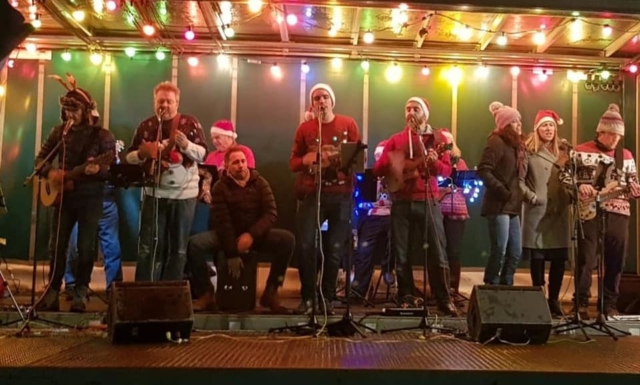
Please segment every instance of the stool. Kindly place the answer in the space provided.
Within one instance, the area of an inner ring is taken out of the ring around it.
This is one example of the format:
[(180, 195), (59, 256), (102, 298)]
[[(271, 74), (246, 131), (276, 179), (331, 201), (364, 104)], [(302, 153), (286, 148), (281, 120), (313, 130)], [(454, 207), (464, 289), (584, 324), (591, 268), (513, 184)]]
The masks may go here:
[(219, 259), (217, 269), (217, 285), (216, 298), (219, 311), (240, 312), (254, 311), (256, 304), (257, 276), (258, 256), (254, 251), (248, 254), (241, 257), (244, 265), (240, 277), (237, 279), (232, 278), (229, 274), (226, 256)]

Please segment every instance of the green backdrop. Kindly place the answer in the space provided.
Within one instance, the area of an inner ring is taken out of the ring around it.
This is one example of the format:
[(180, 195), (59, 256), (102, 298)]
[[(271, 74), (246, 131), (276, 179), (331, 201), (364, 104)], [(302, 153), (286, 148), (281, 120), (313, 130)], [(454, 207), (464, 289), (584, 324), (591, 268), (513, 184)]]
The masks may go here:
[[(232, 69), (219, 67), (215, 56), (201, 56), (198, 67), (189, 67), (184, 56), (177, 59), (177, 85), (182, 89), (180, 112), (198, 117), (209, 139), (209, 127), (218, 119), (232, 119), (233, 105), (236, 111), (235, 119), (239, 142), (252, 148), (256, 157), (258, 171), (271, 182), (279, 209), (278, 226), (294, 230), (296, 203), (292, 192), (294, 176), (287, 169), (294, 131), (300, 122), (300, 111), (308, 107), (308, 90), (317, 82), (330, 83), (336, 94), (336, 112), (354, 117), (363, 133), (363, 111), (368, 111), (369, 166), (373, 159), (373, 150), (378, 142), (403, 128), (403, 105), (410, 96), (423, 96), (430, 104), (430, 121), (433, 126), (451, 128), (453, 111), (457, 111), (457, 141), (470, 168), (477, 166), (487, 136), (495, 126), (488, 107), (494, 99), (510, 105), (512, 98), (512, 78), (508, 67), (492, 67), (486, 80), (473, 77), (473, 67), (461, 67), (464, 75), (457, 91), (457, 104), (454, 109), (452, 89), (445, 76), (446, 67), (433, 67), (429, 76), (422, 75), (420, 66), (402, 66), (402, 78), (396, 83), (391, 83), (384, 77), (389, 64), (373, 62), (367, 75), (358, 61), (345, 61), (341, 70), (334, 70), (329, 60), (310, 60), (302, 106), (300, 60), (262, 57), (260, 64), (237, 58), (237, 99), (233, 100)], [(6, 114), (2, 150), (2, 172), (0, 176), (10, 213), (0, 219), (0, 235), (10, 240), (4, 255), (14, 259), (28, 259), (32, 189), (22, 187), (22, 181), (32, 171), (35, 145), (38, 86), (38, 61), (16, 60), (16, 67), (9, 70), (6, 100)], [(152, 92), (155, 84), (172, 78), (172, 60), (159, 61), (153, 56), (138, 53), (133, 59), (114, 53), (110, 76), (109, 109), (110, 129), (128, 145), (139, 122), (152, 113)], [(554, 109), (564, 120), (559, 134), (571, 140), (573, 84), (566, 80), (566, 72), (558, 71), (543, 82), (530, 72), (522, 71), (517, 80), (517, 105), (523, 117), (524, 131), (529, 134), (538, 109)], [(623, 90), (615, 92), (585, 90), (582, 82), (577, 85), (579, 142), (592, 139), (597, 121), (610, 103), (620, 103), (627, 123), (626, 147), (635, 152), (636, 87), (634, 76), (626, 76)], [(90, 64), (88, 53), (74, 52), (71, 62), (64, 62), (57, 51), (44, 65), (46, 75), (72, 73), (80, 86), (89, 90), (97, 101), (103, 115), (106, 73), (103, 67)], [(135, 261), (139, 218), (140, 190), (132, 188), (118, 192), (121, 241), (124, 261)], [(484, 266), (488, 252), (486, 222), (479, 216), (480, 200), (469, 204), (471, 216), (465, 234), (463, 260), (465, 266)], [(42, 139), (59, 121), (58, 97), (65, 91), (53, 79), (45, 79), (43, 92)], [(50, 210), (40, 208), (37, 256), (45, 258)], [(627, 271), (635, 271), (637, 249), (635, 236), (631, 235)], [(274, 78), (269, 70), (272, 62), (278, 62), (284, 72), (281, 79)], [(368, 104), (364, 99), (364, 81), (368, 79)], [(635, 209), (630, 233), (636, 234)], [(413, 263), (421, 263), (419, 255)]]

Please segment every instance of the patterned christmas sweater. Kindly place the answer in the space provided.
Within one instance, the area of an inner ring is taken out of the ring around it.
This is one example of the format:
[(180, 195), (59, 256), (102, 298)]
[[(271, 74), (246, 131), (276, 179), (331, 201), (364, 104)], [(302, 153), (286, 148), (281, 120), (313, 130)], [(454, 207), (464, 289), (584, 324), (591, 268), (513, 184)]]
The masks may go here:
[(372, 208), (368, 212), (368, 216), (386, 216), (390, 215), (391, 207), (392, 203), (391, 199), (391, 195), (387, 188), (386, 184), (379, 177), (377, 184), (377, 201), (372, 204)]
[[(596, 141), (591, 141), (576, 146), (574, 149), (576, 162), (576, 182), (579, 187), (582, 184), (595, 184), (597, 186), (606, 186), (613, 182), (617, 182), (620, 187), (626, 187), (630, 182), (638, 182), (636, 166), (632, 153), (626, 149), (623, 149), (623, 161), (622, 168), (615, 167), (615, 150), (603, 151), (597, 147)], [(616, 198), (607, 200), (602, 203), (602, 207), (605, 211), (622, 215), (630, 216), (630, 208), (629, 195), (627, 194)], [(573, 195), (573, 182), (570, 170), (569, 162), (566, 167), (559, 173), (560, 180), (568, 191)]]

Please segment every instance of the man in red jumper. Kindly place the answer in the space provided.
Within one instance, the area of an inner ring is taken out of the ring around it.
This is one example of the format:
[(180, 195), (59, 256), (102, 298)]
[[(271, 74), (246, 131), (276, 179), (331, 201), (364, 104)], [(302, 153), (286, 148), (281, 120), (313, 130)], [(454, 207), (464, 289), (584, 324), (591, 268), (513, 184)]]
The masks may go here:
[[(593, 201), (603, 188), (613, 183), (621, 188), (628, 187), (628, 194), (603, 201), (602, 207), (605, 217), (603, 297), (603, 309), (598, 308), (605, 316), (618, 314), (616, 307), (618, 299), (620, 279), (623, 269), (628, 239), (628, 231), (630, 212), (630, 198), (638, 198), (640, 194), (636, 166), (632, 152), (617, 145), (624, 135), (625, 127), (617, 105), (612, 104), (599, 120), (596, 139), (579, 145), (574, 148), (576, 166), (575, 181), (578, 186), (579, 200), (584, 201)], [(574, 297), (574, 303), (583, 319), (588, 319), (587, 313), (592, 281), (592, 274), (597, 264), (600, 212), (595, 217), (582, 223), (584, 238), (578, 237), (577, 265), (578, 298)], [(572, 176), (566, 168), (559, 176), (572, 195), (574, 189)]]
[(423, 243), (427, 250), (427, 265), (433, 279), (430, 283), (432, 293), (435, 297), (440, 311), (448, 315), (457, 315), (457, 311), (451, 300), (448, 283), (449, 277), (449, 270), (446, 252), (446, 240), (443, 228), (443, 219), (437, 198), (438, 194), (437, 176), (449, 177), (452, 169), (449, 152), (446, 148), (447, 139), (443, 135), (441, 130), (434, 131), (428, 123), (429, 107), (425, 98), (413, 97), (406, 102), (405, 109), (406, 128), (390, 137), (380, 158), (374, 166), (374, 175), (385, 178), (392, 192), (391, 227), (393, 242), (396, 251), (397, 265), (398, 295), (401, 305), (412, 306), (417, 302), (413, 294), (414, 282), (409, 256), (412, 252), (422, 255), (423, 250), (411, 250), (409, 241), (411, 233), (423, 235), (425, 231), (425, 216), (427, 216), (427, 238)]
[[(355, 121), (350, 117), (332, 112), (335, 106), (335, 94), (329, 85), (319, 83), (310, 89), (310, 109), (305, 115), (305, 121), (301, 123), (296, 131), (289, 165), (292, 172), (298, 173), (295, 188), (297, 198), (300, 202), (297, 215), (297, 241), (300, 245), (299, 271), (301, 283), (302, 302), (296, 311), (301, 314), (311, 314), (316, 279), (314, 262), (315, 235), (318, 224), (328, 220), (327, 243), (331, 248), (317, 253), (324, 261), (321, 286), (323, 301), (315, 301), (329, 314), (333, 314), (330, 303), (335, 296), (338, 273), (341, 261), (351, 234), (351, 212), (352, 176), (341, 171), (339, 147), (341, 143), (360, 141), (359, 129)], [(320, 170), (320, 197), (317, 193), (316, 174)], [(320, 158), (320, 169), (315, 163)], [(321, 142), (319, 142), (320, 129), (322, 134)]]

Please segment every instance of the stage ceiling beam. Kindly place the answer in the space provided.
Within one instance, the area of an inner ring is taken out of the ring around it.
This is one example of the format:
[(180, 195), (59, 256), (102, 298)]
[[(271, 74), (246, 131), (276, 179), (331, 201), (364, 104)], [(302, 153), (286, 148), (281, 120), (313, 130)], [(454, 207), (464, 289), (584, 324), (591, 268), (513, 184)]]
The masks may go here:
[(357, 46), (358, 45), (360, 29), (361, 19), (361, 13), (362, 9), (360, 8), (356, 8), (353, 20), (352, 19), (351, 34), (351, 44), (355, 46)]
[(416, 38), (414, 42), (414, 47), (417, 48), (421, 48), (424, 42), (424, 41), (428, 34), (430, 21), (431, 21), (431, 12), (427, 15), (423, 16), (423, 19), (420, 28), (417, 33)]
[[(403, 2), (408, 5), (410, 10), (429, 9), (437, 11), (468, 12), (494, 13), (536, 15), (545, 15), (568, 16), (575, 12), (579, 12), (581, 17), (616, 18), (623, 15), (635, 19), (640, 12), (640, 1), (620, 0), (609, 0), (605, 2), (599, 2), (592, 0), (577, 1), (573, 0), (466, 0), (462, 3), (444, 2), (437, 3), (432, 0), (414, 0)], [(339, 0), (329, 3), (325, 0), (305, 0), (304, 5), (323, 7), (332, 6), (351, 7), (384, 8), (390, 9), (398, 7), (399, 2), (385, 1)], [(300, 1), (290, 0), (272, 0), (271, 3), (282, 4), (300, 5)]]
[[(209, 2), (198, 2), (201, 11), (206, 20), (212, 21), (215, 25), (219, 36), (221, 40), (228, 40), (224, 32), (224, 27), (218, 6), (214, 5)], [(220, 43), (219, 39), (214, 39), (219, 45)], [(209, 26), (209, 23), (206, 24)]]
[(501, 33), (501, 30), (507, 19), (507, 15), (501, 14), (497, 14), (494, 18), (489, 28), (493, 32), (487, 32), (483, 35), (478, 44), (479, 51), (484, 51), (493, 39), (497, 33)]
[(605, 48), (603, 53), (605, 57), (609, 57), (622, 48), (626, 44), (634, 37), (640, 33), (640, 23), (636, 23), (630, 27), (628, 31), (624, 32), (620, 37), (613, 41), (610, 45)]
[(569, 29), (574, 19), (572, 18), (566, 18), (561, 20), (559, 24), (547, 34), (546, 34), (544, 43), (536, 47), (535, 53), (543, 53), (557, 41), (562, 35), (564, 33)]
[(211, 39), (220, 45), (220, 40), (215, 36), (217, 35), (223, 39), (225, 39), (224, 32), (221, 28), (220, 23), (216, 23), (216, 13), (209, 3), (202, 2), (198, 2), (198, 6), (203, 16), (205, 23), (210, 34)]
[(63, 4), (58, 0), (53, 0), (48, 2), (42, 2), (41, 6), (45, 8), (54, 20), (60, 24), (64, 28), (71, 32), (75, 36), (91, 47), (97, 47), (98, 45), (93, 36), (92, 32), (90, 31), (72, 17), (71, 13), (72, 11), (64, 4)]
[[(291, 56), (327, 58), (339, 57), (346, 58), (356, 58), (353, 54), (355, 48), (358, 57), (365, 56), (372, 60), (416, 61), (422, 63), (442, 63), (457, 62), (461, 64), (473, 64), (482, 61), (490, 65), (525, 65), (572, 66), (579, 68), (599, 68), (603, 65), (613, 68), (627, 64), (630, 59), (603, 56), (595, 54), (591, 56), (558, 54), (546, 54), (500, 51), (464, 51), (441, 48), (431, 48), (424, 50), (413, 48), (362, 46), (327, 44), (280, 42), (258, 42), (234, 40), (221, 41), (225, 53), (233, 55), (265, 56), (281, 55), (284, 50)], [(36, 43), (44, 49), (84, 49), (87, 45), (72, 36), (50, 35), (32, 35), (26, 40)], [(105, 50), (120, 50), (133, 44), (148, 45), (147, 39), (140, 37), (111, 37), (100, 42)], [(184, 53), (207, 54), (217, 48), (212, 41), (196, 40), (189, 42), (182, 42)]]
[(274, 5), (272, 10), (274, 18), (278, 24), (279, 28), (280, 36), (282, 42), (289, 42), (289, 33), (287, 25), (286, 17), (287, 15), (285, 5)]

